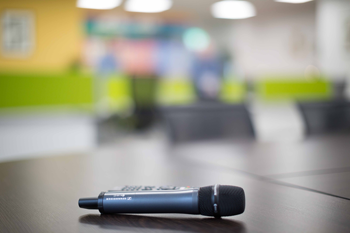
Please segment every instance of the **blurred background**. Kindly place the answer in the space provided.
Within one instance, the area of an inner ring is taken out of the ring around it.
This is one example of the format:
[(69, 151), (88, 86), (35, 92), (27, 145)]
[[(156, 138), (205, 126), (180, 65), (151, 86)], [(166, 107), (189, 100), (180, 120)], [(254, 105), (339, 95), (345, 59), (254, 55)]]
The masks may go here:
[(5, 161), (44, 156), (88, 152), (111, 145), (129, 146), (134, 148), (161, 147), (173, 148), (178, 145), (211, 140), (224, 140), (233, 144), (248, 141), (255, 143), (275, 143), (298, 142), (323, 135), (336, 134), (346, 135), (350, 133), (350, 85), (350, 0), (225, 0), (5, 0), (0, 2), (0, 161)]

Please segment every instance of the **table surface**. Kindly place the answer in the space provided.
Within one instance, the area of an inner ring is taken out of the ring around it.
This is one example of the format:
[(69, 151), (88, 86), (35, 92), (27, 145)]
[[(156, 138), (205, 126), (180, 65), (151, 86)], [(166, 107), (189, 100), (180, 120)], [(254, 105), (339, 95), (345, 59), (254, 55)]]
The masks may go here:
[[(33, 159), (0, 164), (0, 232), (112, 232), (274, 232), (350, 232), (350, 142), (350, 137), (329, 137), (308, 139), (304, 141), (275, 144), (274, 143), (242, 142), (234, 141), (197, 143), (172, 147), (153, 139), (140, 137), (133, 140), (122, 140), (114, 145), (102, 148), (88, 154), (81, 154)], [(217, 183), (240, 186), (244, 188), (246, 195), (246, 211), (241, 215), (220, 219), (210, 218), (198, 215), (168, 214), (130, 215), (100, 215), (97, 211), (78, 208), (78, 198), (94, 196), (115, 186), (128, 185), (189, 185), (198, 187)]]

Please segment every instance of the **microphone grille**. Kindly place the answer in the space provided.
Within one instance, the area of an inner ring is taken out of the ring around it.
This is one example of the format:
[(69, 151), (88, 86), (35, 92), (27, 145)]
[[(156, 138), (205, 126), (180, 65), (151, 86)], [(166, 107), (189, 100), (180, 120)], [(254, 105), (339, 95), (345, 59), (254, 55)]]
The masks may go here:
[(214, 186), (205, 186), (207, 187), (202, 187), (199, 189), (198, 196), (198, 200), (199, 210), (200, 214), (208, 216), (214, 216), (214, 214), (212, 202), (212, 187)]
[[(219, 187), (219, 204), (218, 202), (220, 216), (228, 216), (237, 215), (243, 213), (245, 209), (245, 195), (244, 191), (241, 187), (221, 185)], [(199, 210), (202, 215), (210, 216), (214, 216), (214, 212), (212, 200), (213, 190), (213, 186), (209, 186), (205, 187), (201, 187), (198, 194), (199, 196)]]
[(239, 187), (222, 185), (224, 186), (219, 186), (219, 200), (220, 212), (221, 216), (226, 216), (242, 214), (244, 212), (245, 208), (245, 194), (243, 189)]

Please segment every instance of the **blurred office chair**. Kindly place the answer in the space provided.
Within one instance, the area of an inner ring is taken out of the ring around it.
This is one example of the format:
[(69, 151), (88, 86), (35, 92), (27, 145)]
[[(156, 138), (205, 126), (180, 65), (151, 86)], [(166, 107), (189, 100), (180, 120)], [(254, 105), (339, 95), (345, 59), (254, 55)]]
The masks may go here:
[(162, 108), (161, 111), (165, 119), (170, 140), (173, 144), (178, 143), (212, 139), (235, 138), (255, 138), (255, 134), (250, 116), (244, 104), (234, 105), (230, 105), (213, 102), (209, 103), (200, 103), (193, 105), (177, 107), (170, 107)]
[(153, 75), (147, 76), (140, 76), (136, 75), (131, 78), (132, 86), (132, 96), (134, 103), (134, 111), (133, 113), (134, 125), (136, 129), (145, 129), (150, 127), (155, 120), (156, 102), (156, 93), (157, 77)]
[(307, 135), (313, 135), (331, 133), (350, 133), (350, 103), (344, 99), (336, 99), (336, 100), (321, 102), (316, 102), (298, 103), (298, 107), (300, 110), (305, 123)]

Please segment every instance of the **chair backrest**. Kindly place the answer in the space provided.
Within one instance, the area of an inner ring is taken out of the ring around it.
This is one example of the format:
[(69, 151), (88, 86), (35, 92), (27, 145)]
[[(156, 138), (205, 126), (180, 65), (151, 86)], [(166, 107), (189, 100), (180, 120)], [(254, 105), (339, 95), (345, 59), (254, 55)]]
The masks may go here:
[(167, 124), (168, 133), (171, 142), (174, 143), (186, 142), (203, 140), (229, 138), (254, 138), (255, 136), (253, 125), (246, 107), (242, 104), (238, 105), (229, 105), (217, 103), (204, 103), (183, 107), (177, 107), (163, 108), (162, 112)]
[(332, 100), (334, 101), (318, 102), (298, 103), (298, 107), (300, 110), (305, 123), (307, 135), (312, 135), (330, 133), (350, 133), (350, 103), (345, 100)]

